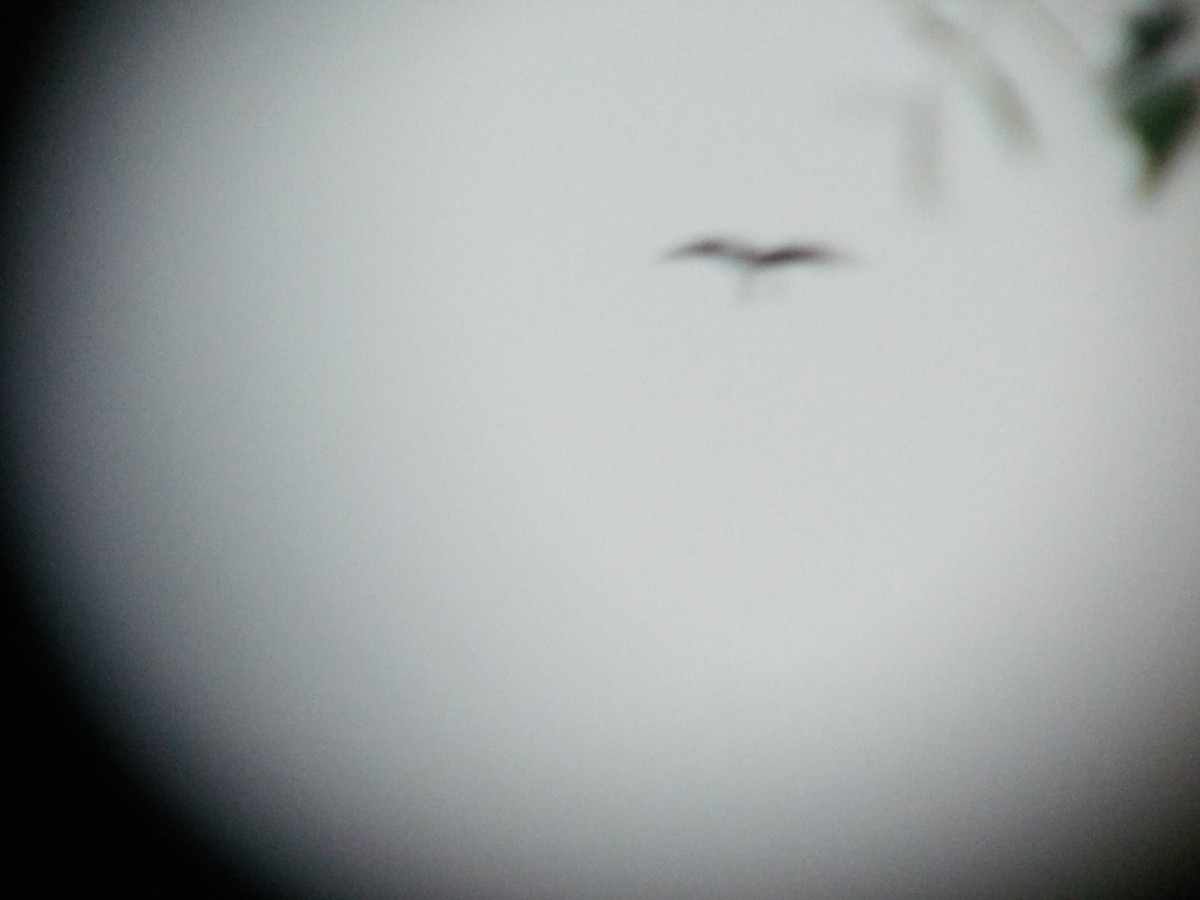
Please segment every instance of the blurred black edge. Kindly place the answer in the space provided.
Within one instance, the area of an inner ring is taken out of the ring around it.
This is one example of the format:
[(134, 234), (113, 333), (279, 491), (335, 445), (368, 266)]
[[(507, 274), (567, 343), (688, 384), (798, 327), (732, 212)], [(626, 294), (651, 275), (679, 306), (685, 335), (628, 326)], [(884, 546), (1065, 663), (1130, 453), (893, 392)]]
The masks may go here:
[(0, 6), (0, 442), (0, 592), (3, 598), (3, 629), (7, 719), (6, 859), (4, 886), (13, 896), (213, 898), (272, 900), (283, 895), (278, 885), (173, 813), (166, 802), (131, 765), (91, 709), (87, 708), (64, 668), (44, 619), (48, 588), (36, 575), (42, 561), (29, 541), (20, 504), (20, 476), (15, 449), (18, 429), (13, 361), (14, 334), (36, 300), (23, 277), (22, 175), (37, 149), (27, 140), (52, 89), (64, 47), (86, 34), (93, 15), (136, 11), (136, 3), (96, 4), (11, 0)]
[[(130, 765), (67, 676), (39, 610), (45, 610), (47, 586), (38, 580), (39, 552), (23, 535), (13, 437), (15, 430), (10, 337), (20, 310), (31, 302), (20, 277), (20, 186), (13, 177), (30, 148), (24, 139), (40, 109), (64, 47), (84, 33), (97, 10), (135, 15), (142, 4), (123, 2), (101, 4), (12, 0), (0, 8), (0, 351), (0, 589), (3, 593), (4, 679), (8, 694), (8, 799), (7, 880), (21, 896), (100, 896), (266, 900), (298, 896), (249, 862), (222, 850), (216, 838), (179, 817)], [(1146, 853), (1130, 858), (1126, 877), (1069, 877), (1041, 897), (1200, 897), (1200, 812), (1193, 804)], [(1145, 40), (1142, 52), (1151, 56), (1170, 39), (1172, 25)]]

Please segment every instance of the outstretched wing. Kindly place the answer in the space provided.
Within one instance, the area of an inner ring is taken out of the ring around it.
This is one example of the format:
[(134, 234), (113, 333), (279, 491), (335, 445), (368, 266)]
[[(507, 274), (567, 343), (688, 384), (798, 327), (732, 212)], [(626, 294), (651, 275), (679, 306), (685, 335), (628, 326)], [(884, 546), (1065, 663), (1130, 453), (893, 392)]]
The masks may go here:
[(813, 244), (788, 244), (758, 254), (755, 262), (759, 265), (776, 265), (788, 263), (831, 262), (846, 260), (846, 255), (841, 252), (825, 246)]
[(753, 248), (743, 243), (721, 238), (703, 238), (665, 253), (664, 259), (673, 259), (691, 257), (709, 257), (739, 264), (749, 264), (755, 262), (759, 255)]

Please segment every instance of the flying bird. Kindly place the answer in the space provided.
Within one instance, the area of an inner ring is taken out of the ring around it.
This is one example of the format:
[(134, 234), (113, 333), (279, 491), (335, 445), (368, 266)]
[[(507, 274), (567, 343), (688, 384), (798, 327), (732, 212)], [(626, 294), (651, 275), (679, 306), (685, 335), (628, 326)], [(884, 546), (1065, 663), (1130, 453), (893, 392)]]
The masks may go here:
[(848, 260), (844, 254), (824, 246), (812, 244), (788, 244), (766, 249), (759, 249), (741, 242), (716, 238), (706, 238), (691, 243), (668, 252), (664, 258), (669, 260), (690, 257), (706, 257), (728, 262), (751, 271), (792, 263), (824, 263)]
[(786, 244), (771, 248), (761, 249), (739, 241), (711, 237), (697, 240), (666, 253), (663, 259), (670, 260), (685, 258), (709, 258), (732, 264), (741, 271), (739, 294), (744, 298), (750, 298), (755, 276), (765, 270), (789, 264), (832, 263), (850, 261), (849, 256), (823, 245), (813, 244)]

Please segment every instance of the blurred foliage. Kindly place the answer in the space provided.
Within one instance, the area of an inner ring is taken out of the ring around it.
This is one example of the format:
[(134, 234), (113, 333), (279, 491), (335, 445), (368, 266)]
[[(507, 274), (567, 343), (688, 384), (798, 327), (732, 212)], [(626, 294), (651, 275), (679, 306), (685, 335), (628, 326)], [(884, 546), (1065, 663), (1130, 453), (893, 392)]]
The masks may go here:
[(1038, 134), (1031, 111), (1010, 74), (970, 22), (931, 0), (891, 0), (909, 34), (937, 65), (941, 77), (929, 77), (922, 83), (906, 87), (901, 99), (902, 145), (906, 172), (916, 197), (924, 201), (937, 199), (944, 181), (944, 142), (950, 95), (945, 88), (952, 83), (965, 88), (969, 101), (981, 109), (995, 130), (996, 137), (1010, 150), (1029, 150), (1038, 144)]
[(1125, 46), (1110, 75), (1110, 96), (1120, 122), (1137, 141), (1142, 157), (1143, 188), (1149, 192), (1158, 187), (1195, 127), (1200, 106), (1200, 58), (1194, 38), (1198, 15), (1197, 5), (1174, 0), (1160, 0), (1128, 15), (1125, 26)]
[(1189, 11), (1180, 2), (1166, 2), (1159, 6), (1148, 8), (1134, 13), (1129, 17), (1127, 29), (1128, 39), (1126, 62), (1133, 65), (1151, 62), (1159, 57), (1173, 45), (1186, 30), (1189, 24)]
[[(1115, 58), (1100, 65), (1106, 90), (1105, 101), (1124, 131), (1135, 143), (1140, 157), (1142, 190), (1151, 195), (1161, 186), (1200, 125), (1200, 0), (1144, 0), (1119, 23), (1119, 50)], [(959, 81), (968, 86), (1007, 146), (1026, 149), (1037, 144), (1033, 117), (1015, 82), (981, 37), (970, 28), (963, 7), (934, 0), (892, 0), (915, 39)], [(940, 92), (927, 89), (907, 103), (906, 134), (911, 179), (922, 194), (932, 195), (941, 179), (939, 147), (942, 111)], [(1030, 0), (1025, 11), (1038, 14), (1041, 27), (1051, 29), (1094, 71), (1099, 65), (1075, 44), (1049, 4)]]
[(926, 49), (938, 56), (969, 85), (995, 125), (1001, 138), (1011, 147), (1030, 147), (1036, 143), (1036, 132), (1031, 114), (1013, 80), (983, 42), (960, 24), (926, 3), (908, 2), (900, 5), (906, 14), (911, 32)]

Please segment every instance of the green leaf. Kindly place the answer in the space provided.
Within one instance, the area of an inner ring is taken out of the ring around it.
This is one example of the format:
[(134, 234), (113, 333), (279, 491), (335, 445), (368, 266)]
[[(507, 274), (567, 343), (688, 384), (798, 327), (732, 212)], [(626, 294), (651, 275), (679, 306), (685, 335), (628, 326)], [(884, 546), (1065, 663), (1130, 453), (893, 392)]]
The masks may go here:
[(1143, 155), (1143, 179), (1145, 187), (1152, 188), (1157, 184), (1180, 148), (1181, 142), (1195, 124), (1200, 106), (1200, 79), (1193, 77), (1177, 79), (1144, 93), (1126, 106), (1123, 112), (1123, 119), (1138, 141)]
[(1165, 3), (1157, 7), (1137, 12), (1129, 17), (1127, 28), (1128, 47), (1124, 65), (1136, 65), (1158, 58), (1185, 34), (1190, 24), (1189, 12), (1180, 3)]

